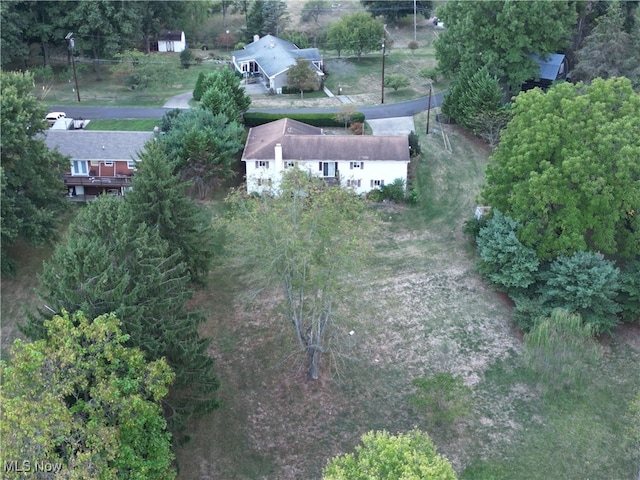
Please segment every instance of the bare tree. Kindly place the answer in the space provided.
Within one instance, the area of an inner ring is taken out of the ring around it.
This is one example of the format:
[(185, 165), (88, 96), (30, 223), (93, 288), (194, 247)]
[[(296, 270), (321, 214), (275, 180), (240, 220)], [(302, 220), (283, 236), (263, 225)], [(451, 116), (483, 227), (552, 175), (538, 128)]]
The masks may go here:
[(228, 225), (237, 262), (248, 272), (256, 289), (275, 287), (281, 290), (284, 316), (293, 329), (299, 350), (306, 355), (308, 379), (318, 380), (321, 355), (332, 349), (331, 338), (339, 320), (338, 307), (350, 289), (349, 276), (361, 268), (370, 249), (369, 233), (376, 224), (365, 201), (351, 191), (338, 186), (329, 187), (323, 180), (297, 168), (293, 168), (285, 174), (277, 192), (259, 197), (238, 193), (230, 198), (234, 214)]

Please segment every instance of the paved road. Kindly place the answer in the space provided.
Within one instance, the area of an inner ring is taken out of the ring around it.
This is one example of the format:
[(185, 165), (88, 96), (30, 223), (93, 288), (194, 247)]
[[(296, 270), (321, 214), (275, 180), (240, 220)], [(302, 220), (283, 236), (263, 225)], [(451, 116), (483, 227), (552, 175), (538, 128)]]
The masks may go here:
[[(170, 109), (166, 108), (107, 107), (79, 106), (70, 106), (52, 106), (49, 111), (63, 111), (71, 118), (96, 119), (128, 119), (155, 118), (160, 119)], [(367, 119), (391, 118), (412, 116), (427, 109), (428, 98), (425, 97), (406, 102), (373, 106), (354, 106), (365, 115)], [(313, 113), (336, 113), (340, 107), (331, 108), (306, 108), (304, 112)], [(250, 109), (250, 111), (257, 111), (275, 113), (293, 113), (301, 109), (264, 109)], [(439, 93), (432, 96), (431, 107), (434, 108), (441, 105), (443, 98), (443, 93)]]

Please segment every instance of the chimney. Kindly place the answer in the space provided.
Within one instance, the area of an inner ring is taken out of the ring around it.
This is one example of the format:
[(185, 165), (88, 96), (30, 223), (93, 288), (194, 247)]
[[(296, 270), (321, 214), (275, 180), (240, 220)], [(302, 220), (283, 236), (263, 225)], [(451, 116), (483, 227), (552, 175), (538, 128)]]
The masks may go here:
[(280, 172), (284, 169), (283, 160), (283, 156), (282, 147), (281, 143), (277, 143), (275, 146), (275, 162), (276, 172)]
[(258, 41), (260, 37), (258, 36), (260, 35), (254, 34), (253, 37), (253, 41), (256, 42)]

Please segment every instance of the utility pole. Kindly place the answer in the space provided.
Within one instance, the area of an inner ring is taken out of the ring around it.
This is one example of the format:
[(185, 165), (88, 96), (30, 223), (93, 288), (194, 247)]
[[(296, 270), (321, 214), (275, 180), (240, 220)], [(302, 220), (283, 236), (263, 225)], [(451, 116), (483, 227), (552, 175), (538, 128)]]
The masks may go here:
[(427, 136), (429, 133), (429, 129), (430, 113), (431, 105), (432, 89), (432, 85), (430, 82), (429, 94), (428, 98), (427, 115), (426, 132)]
[(73, 32), (69, 32), (65, 37), (68, 42), (68, 46), (71, 56), (72, 65), (74, 80), (77, 99), (78, 102), (81, 102), (80, 97), (76, 70), (75, 63), (74, 51), (75, 43), (73, 37)]
[(415, 0), (413, 1), (414, 9), (414, 41), (417, 41), (417, 30), (416, 26), (417, 18), (417, 4), (416, 6), (417, 0)]
[(382, 77), (381, 98), (381, 103), (384, 104), (384, 89), (385, 67), (385, 52), (386, 34), (386, 30), (383, 34), (382, 47)]

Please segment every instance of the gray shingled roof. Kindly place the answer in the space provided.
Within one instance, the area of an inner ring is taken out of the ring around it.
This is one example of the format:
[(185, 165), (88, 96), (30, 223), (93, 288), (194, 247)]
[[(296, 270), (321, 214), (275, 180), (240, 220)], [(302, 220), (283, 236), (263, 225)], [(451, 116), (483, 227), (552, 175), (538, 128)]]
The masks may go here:
[(62, 154), (77, 160), (104, 160), (109, 161), (134, 159), (139, 161), (138, 152), (143, 151), (145, 143), (153, 137), (153, 132), (90, 131), (86, 130), (72, 130), (68, 131), (58, 130), (46, 130), (45, 135), (45, 141), (48, 147), (53, 150), (57, 147)]
[(322, 135), (322, 129), (286, 118), (256, 127), (251, 128), (246, 142), (242, 161), (274, 159), (275, 146), (278, 142), (282, 145), (283, 159), (295, 161), (315, 161), (366, 160), (370, 161), (381, 160), (409, 161), (410, 157), (408, 140), (407, 136), (366, 136), (344, 135)]
[(182, 35), (183, 31), (179, 30), (162, 30), (158, 36), (158, 40), (161, 41), (181, 41), (182, 39)]
[(535, 54), (529, 54), (528, 56), (534, 60), (539, 66), (539, 73), (538, 75), (540, 79), (549, 80), (556, 80), (558, 77), (560, 67), (566, 56), (562, 54), (549, 54), (543, 59)]
[(243, 49), (234, 51), (232, 53), (237, 64), (247, 61), (254, 61), (259, 64), (261, 69), (270, 77), (274, 76), (285, 71), (291, 66), (296, 63), (296, 58), (305, 58), (311, 62), (316, 61), (321, 61), (321, 56), (317, 48), (300, 49), (294, 44), (271, 35), (267, 35), (248, 45)]

